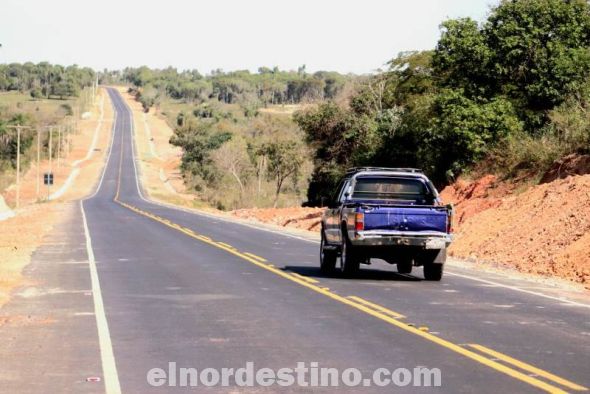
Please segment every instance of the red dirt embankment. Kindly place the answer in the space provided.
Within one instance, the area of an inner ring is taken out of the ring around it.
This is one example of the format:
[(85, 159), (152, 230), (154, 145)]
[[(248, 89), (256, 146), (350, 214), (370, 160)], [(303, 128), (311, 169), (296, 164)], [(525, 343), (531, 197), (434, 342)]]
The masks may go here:
[(512, 268), (522, 272), (567, 279), (590, 288), (590, 175), (569, 176), (529, 188), (517, 194), (515, 185), (499, 181), (491, 174), (471, 182), (461, 180), (443, 190), (441, 196), (445, 202), (454, 202), (456, 209), (456, 238), (450, 250), (452, 256), (492, 262), (500, 266)]

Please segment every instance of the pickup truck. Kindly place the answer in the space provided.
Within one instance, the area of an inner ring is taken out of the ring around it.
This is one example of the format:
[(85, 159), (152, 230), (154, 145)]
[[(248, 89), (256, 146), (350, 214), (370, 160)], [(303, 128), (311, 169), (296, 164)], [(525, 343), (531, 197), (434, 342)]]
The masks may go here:
[(442, 204), (437, 191), (430, 180), (418, 169), (365, 167), (350, 169), (341, 181), (329, 205), (322, 218), (321, 229), (320, 264), (321, 270), (327, 273), (335, 270), (337, 261), (342, 274), (349, 276), (357, 272), (360, 264), (371, 264), (371, 258), (381, 259), (391, 264), (396, 264), (398, 273), (410, 274), (414, 266), (423, 266), (424, 279), (438, 281), (442, 278), (447, 248), (452, 240), (452, 232), (453, 206)]

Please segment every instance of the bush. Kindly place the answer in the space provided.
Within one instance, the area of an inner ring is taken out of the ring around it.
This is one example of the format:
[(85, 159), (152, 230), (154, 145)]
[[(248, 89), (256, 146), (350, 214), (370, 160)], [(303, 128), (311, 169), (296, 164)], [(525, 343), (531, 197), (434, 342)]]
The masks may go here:
[(509, 136), (519, 134), (523, 129), (522, 123), (517, 116), (511, 102), (501, 97), (479, 103), (464, 96), (461, 90), (444, 90), (436, 98), (433, 105), (431, 126), (426, 137), (426, 143), (422, 159), (431, 170), (435, 179), (440, 181), (444, 177), (452, 179), (458, 175), (468, 167), (484, 157), (491, 147)]
[(569, 100), (552, 111), (551, 110), (548, 116), (551, 122), (549, 127), (551, 133), (561, 146), (563, 151), (567, 153), (571, 152), (590, 153), (590, 110), (587, 103), (583, 101), (573, 100)]
[(545, 171), (554, 161), (563, 155), (563, 151), (552, 134), (548, 134), (538, 137), (534, 137), (524, 131), (510, 136), (492, 149), (486, 161), (485, 159), (486, 167), (482, 170), (486, 173), (492, 172), (504, 177), (512, 177), (517, 176), (519, 172), (524, 170), (528, 172), (541, 173)]
[(494, 164), (493, 171), (505, 176), (515, 176), (519, 170), (529, 170), (539, 173), (544, 173), (554, 161), (571, 153), (590, 153), (590, 112), (585, 102), (571, 99), (548, 113), (550, 123), (537, 134), (533, 136), (527, 133), (521, 132), (511, 135), (502, 143), (493, 149), (487, 161)]

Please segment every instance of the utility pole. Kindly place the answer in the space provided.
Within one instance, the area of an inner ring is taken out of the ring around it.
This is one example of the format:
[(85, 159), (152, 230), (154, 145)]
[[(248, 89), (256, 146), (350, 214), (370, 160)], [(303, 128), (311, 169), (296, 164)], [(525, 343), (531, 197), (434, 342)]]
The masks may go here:
[[(53, 126), (50, 126), (49, 129), (49, 174), (53, 173), (52, 172), (52, 136)], [(50, 185), (48, 181), (47, 195), (47, 199), (49, 199), (50, 193)]]
[(58, 171), (61, 167), (61, 161), (62, 141), (62, 127), (60, 126), (58, 126), (58, 144), (57, 161)]
[(95, 83), (94, 87), (95, 85), (94, 96), (94, 102), (96, 102), (96, 98), (98, 91), (98, 85), (99, 75), (97, 72), (96, 76)]
[(36, 180), (36, 195), (37, 199), (39, 198), (40, 188), (40, 160), (41, 140), (41, 136), (40, 129), (41, 128), (37, 127), (37, 156), (36, 175), (37, 179)]
[(16, 128), (17, 132), (17, 157), (16, 180), (16, 209), (20, 208), (20, 156), (21, 134), (21, 129), (31, 128), (27, 126), (15, 125), (17, 126), (7, 126), (7, 128)]
[(71, 131), (69, 122), (67, 122), (64, 126), (64, 142), (65, 146), (64, 148), (65, 152), (64, 154), (64, 158), (69, 158), (70, 150), (70, 137)]
[(18, 210), (20, 203), (20, 146), (21, 128), (19, 124), (16, 128), (17, 128), (17, 170), (16, 181), (17, 185), (16, 200), (16, 207)]

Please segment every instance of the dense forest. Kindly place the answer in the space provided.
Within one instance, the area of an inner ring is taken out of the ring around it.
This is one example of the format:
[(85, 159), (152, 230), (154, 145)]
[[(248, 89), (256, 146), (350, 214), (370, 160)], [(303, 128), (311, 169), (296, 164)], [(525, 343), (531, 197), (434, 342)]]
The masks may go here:
[(29, 63), (20, 64), (16, 63), (10, 64), (0, 64), (0, 91), (17, 91), (30, 94), (32, 98), (48, 98), (55, 97), (61, 99), (78, 96), (81, 89), (85, 86), (91, 86), (95, 80), (95, 72), (89, 68), (81, 68), (75, 65), (65, 67), (58, 65), (52, 65), (46, 62), (42, 62), (37, 64)]
[(468, 18), (448, 20), (441, 24), (441, 38), (433, 51), (402, 53), (390, 62), (388, 71), (372, 77), (351, 96), (345, 105), (329, 101), (294, 115), (296, 122), (303, 129), (314, 156), (314, 169), (308, 192), (310, 204), (320, 204), (328, 199), (337, 180), (347, 167), (363, 165), (421, 167), (441, 186), (463, 173), (481, 166), (508, 177), (523, 172), (534, 178), (556, 159), (571, 152), (587, 153), (590, 148), (590, 4), (583, 0), (516, 0), (503, 2), (491, 9), (487, 20), (480, 24)]
[(180, 72), (171, 67), (159, 70), (143, 66), (138, 68), (127, 68), (122, 71), (105, 71), (100, 81), (129, 83), (140, 90), (138, 98), (147, 110), (153, 106), (158, 106), (162, 100), (169, 98), (198, 103), (213, 99), (228, 104), (239, 104), (263, 106), (277, 104), (294, 104), (334, 98), (341, 92), (350, 77), (334, 72), (317, 72), (309, 75), (303, 65), (296, 71), (282, 71), (277, 68), (260, 67), (257, 73), (252, 73), (247, 70), (227, 72), (220, 70), (213, 70), (210, 75), (203, 76), (196, 70), (188, 70)]

